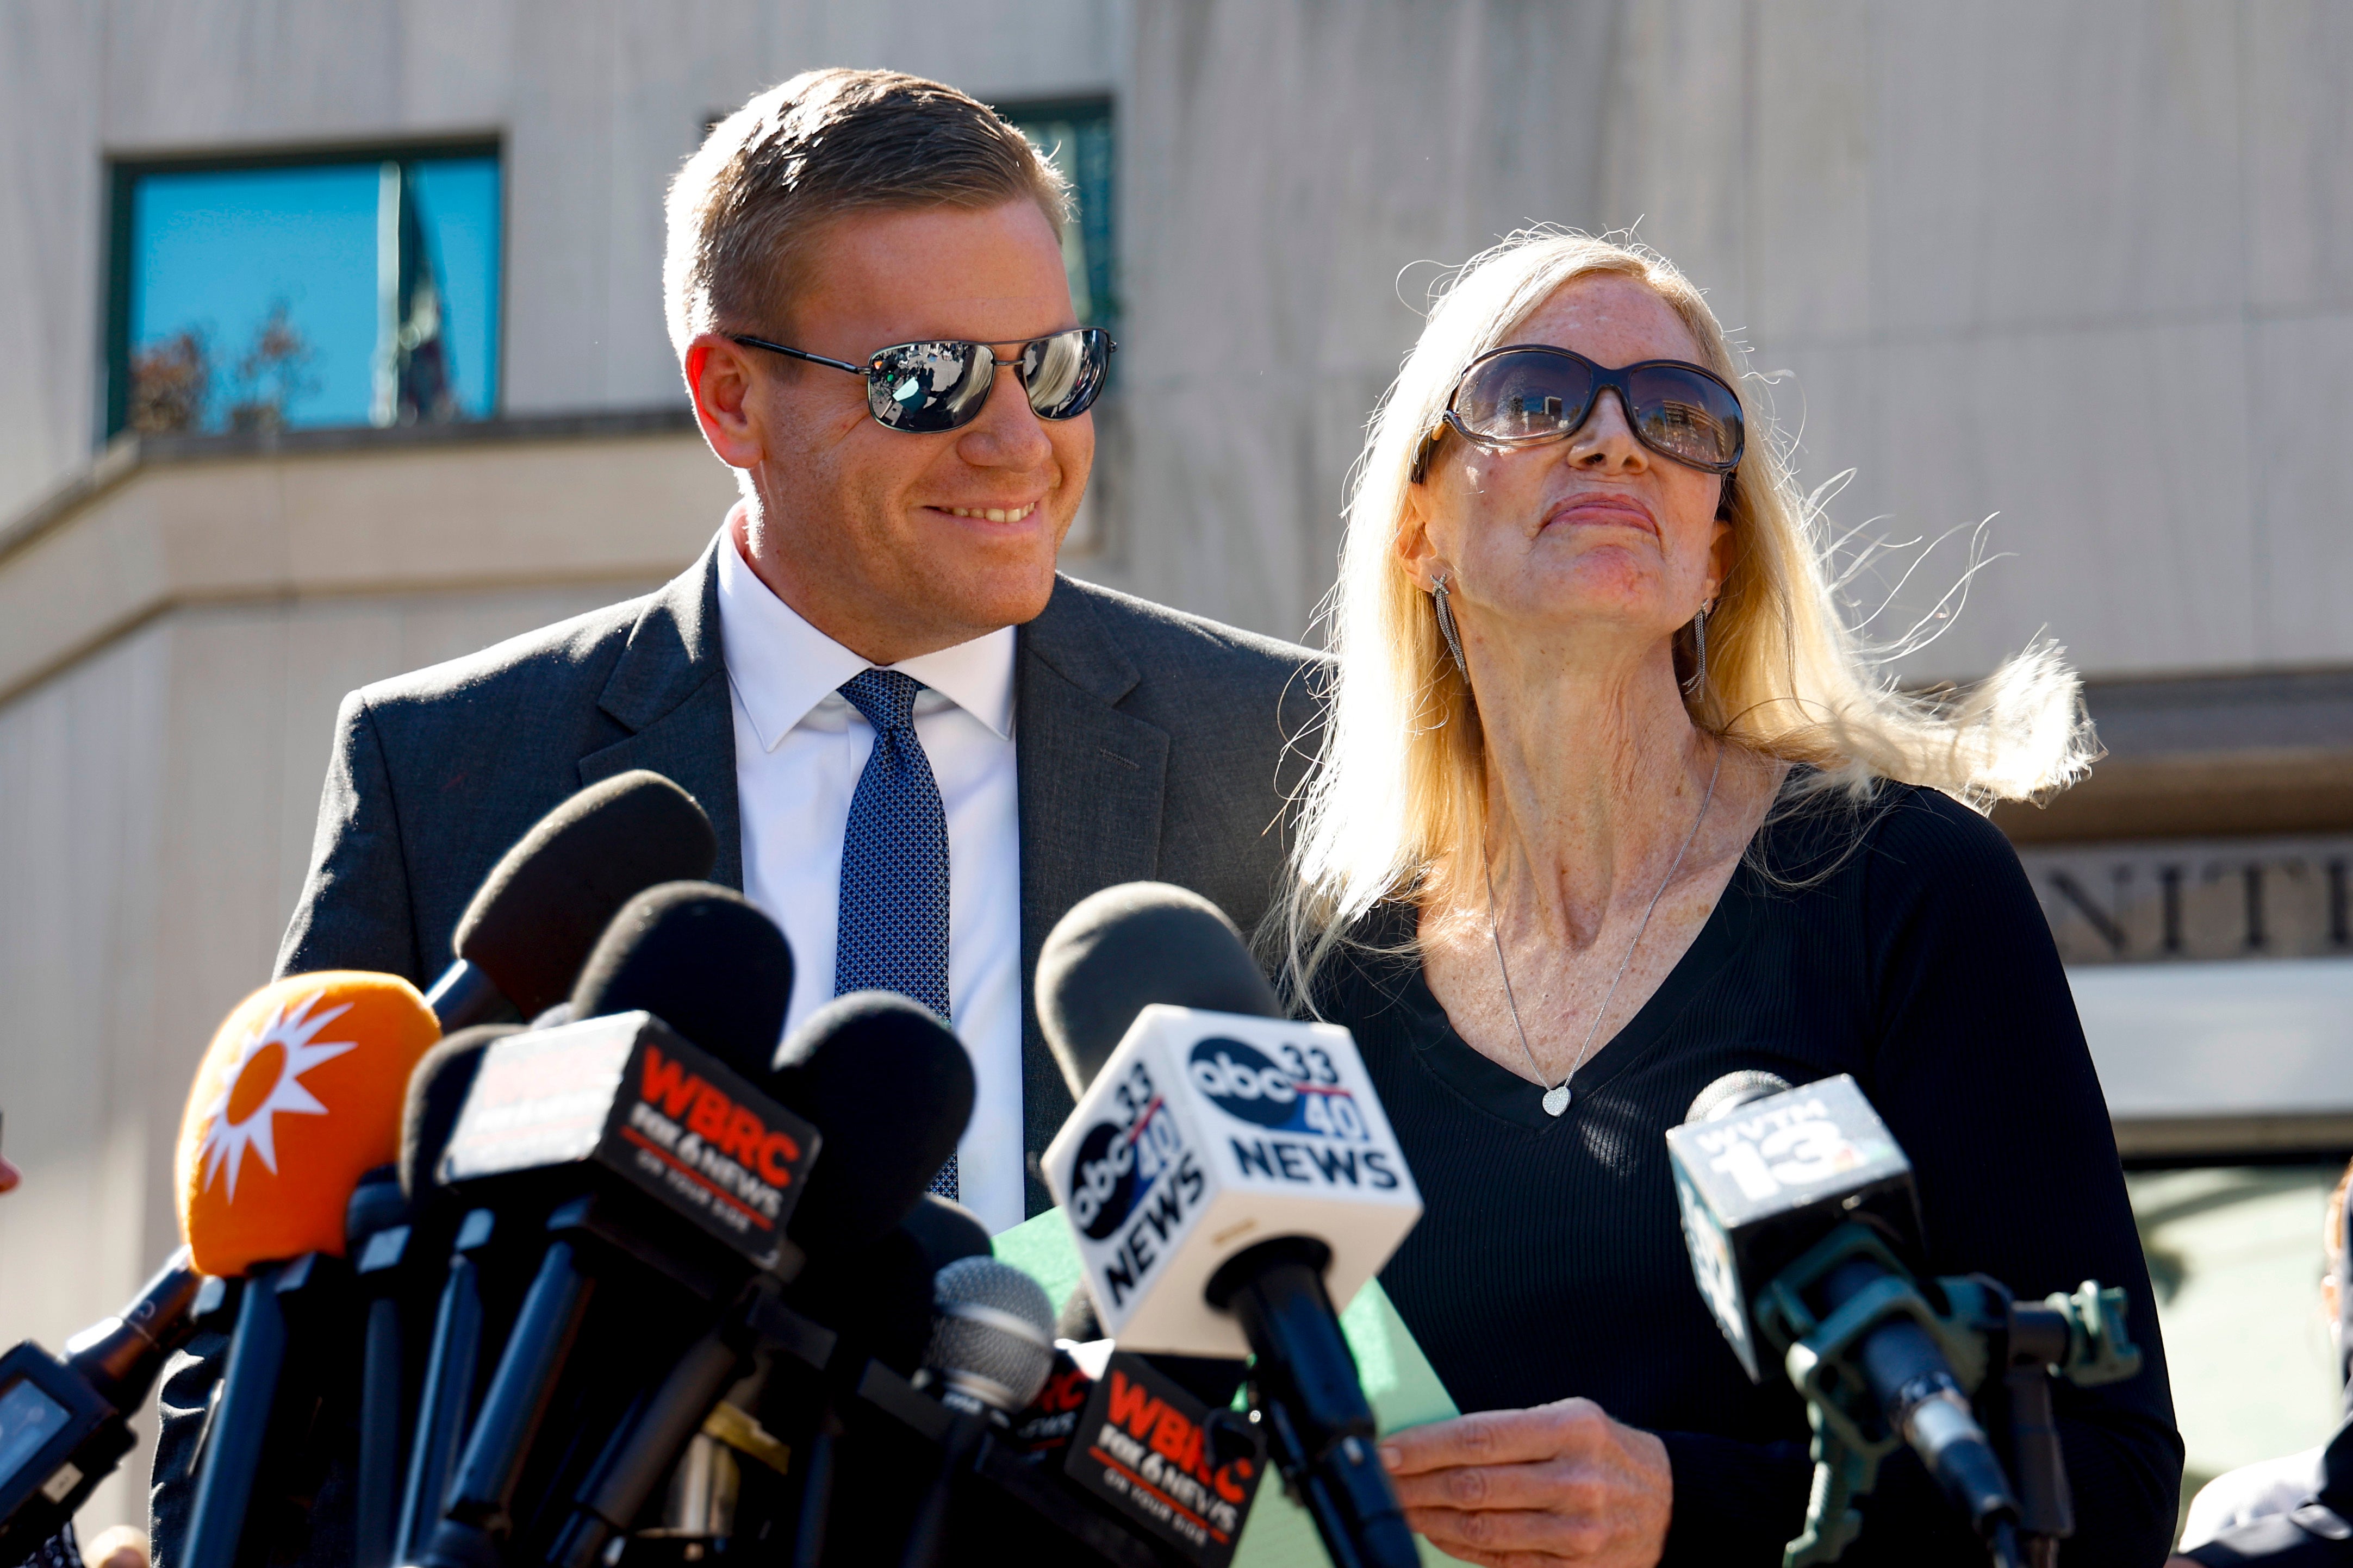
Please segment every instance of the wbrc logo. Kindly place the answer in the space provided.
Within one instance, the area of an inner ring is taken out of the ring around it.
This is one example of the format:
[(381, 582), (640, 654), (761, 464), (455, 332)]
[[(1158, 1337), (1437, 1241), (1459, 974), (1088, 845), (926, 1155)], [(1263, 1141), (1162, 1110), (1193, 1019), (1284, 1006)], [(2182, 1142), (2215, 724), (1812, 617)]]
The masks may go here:
[(1193, 1085), (1228, 1115), (1268, 1130), (1308, 1133), (1351, 1142), (1368, 1142), (1370, 1134), (1353, 1096), (1343, 1087), (1330, 1056), (1318, 1047), (1279, 1046), (1280, 1062), (1243, 1041), (1213, 1036), (1195, 1043), (1187, 1064)]
[(1113, 1355), (1085, 1457), (1107, 1469), (1095, 1480), (1108, 1491), (1125, 1492), (1131, 1504), (1184, 1544), (1227, 1546), (1235, 1539), (1259, 1468), (1255, 1451), (1218, 1465), (1210, 1455), (1201, 1408), (1171, 1389), (1155, 1392), (1128, 1357)]
[(788, 1132), (769, 1127), (758, 1114), (649, 1042), (644, 1047), (638, 1100), (631, 1105), (622, 1135), (674, 1174), (681, 1175), (735, 1214), (765, 1229), (772, 1226), (782, 1210), (783, 1189), (790, 1185), (803, 1149)]

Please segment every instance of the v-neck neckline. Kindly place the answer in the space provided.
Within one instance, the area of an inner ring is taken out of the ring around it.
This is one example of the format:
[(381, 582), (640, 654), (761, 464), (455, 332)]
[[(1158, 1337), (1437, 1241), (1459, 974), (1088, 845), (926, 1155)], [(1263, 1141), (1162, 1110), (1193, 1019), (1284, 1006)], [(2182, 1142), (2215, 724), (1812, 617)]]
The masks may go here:
[[(1757, 890), (1750, 883), (1755, 873), (1744, 857), (1690, 945), (1637, 1012), (1577, 1069), (1571, 1083), (1572, 1103), (1556, 1118), (1541, 1104), (1547, 1089), (1494, 1062), (1461, 1038), (1430, 986), (1422, 963), (1411, 957), (1393, 1005), (1416, 1017), (1421, 1026), (1408, 1031), (1418, 1063), (1455, 1096), (1491, 1117), (1540, 1136), (1577, 1121), (1588, 1100), (1658, 1045), (1689, 1005), (1743, 945), (1753, 924)], [(1418, 911), (1405, 904), (1392, 919), (1418, 920)]]

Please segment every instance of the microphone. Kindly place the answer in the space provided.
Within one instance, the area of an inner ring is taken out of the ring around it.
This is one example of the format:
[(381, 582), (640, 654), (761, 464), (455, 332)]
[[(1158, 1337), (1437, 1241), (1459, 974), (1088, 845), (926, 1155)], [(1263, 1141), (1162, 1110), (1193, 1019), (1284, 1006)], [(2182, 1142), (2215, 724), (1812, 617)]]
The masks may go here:
[[(1709, 1305), (1753, 1381), (1762, 1381), (1756, 1345), (1783, 1346), (1795, 1340), (1778, 1301), (1763, 1308), (1748, 1298), (1782, 1287), (1778, 1275), (1827, 1237), (1852, 1238), (1850, 1252), (1803, 1281), (1819, 1291), (1820, 1316), (1829, 1317), (1869, 1290), (1911, 1295), (1911, 1272), (1889, 1247), (1915, 1251), (1919, 1227), (1911, 1166), (1851, 1076), (1840, 1075), (1797, 1090), (1768, 1073), (1745, 1072), (1711, 1084), (1668, 1141), (1688, 1247)], [(1942, 1347), (1915, 1317), (1890, 1311), (1856, 1343), (1854, 1361), (1887, 1430), (1903, 1436), (1989, 1547), (2006, 1536), (2012, 1552), (2021, 1508)]]
[[(781, 931), (734, 892), (707, 884), (677, 881), (645, 889), (625, 903), (588, 958), (569, 1004), (573, 1023), (507, 1036), (489, 1045), (438, 1167), (444, 1184), (526, 1187), (562, 1194), (546, 1219), (547, 1243), (444, 1500), (423, 1559), (438, 1568), (488, 1562), (516, 1528), (518, 1489), (578, 1339), (597, 1328), (589, 1309), (600, 1288), (723, 1302), (755, 1271), (790, 1277), (802, 1259), (785, 1234), (819, 1144), (818, 1132), (754, 1084), (780, 1030), (792, 963)], [(690, 1043), (645, 1006), (696, 1017), (704, 1039)], [(620, 1340), (638, 1359), (670, 1351), (661, 1335), (650, 1352), (633, 1336)], [(676, 1308), (646, 1301), (649, 1322), (675, 1321)], [(619, 1320), (611, 1320), (593, 1339), (612, 1339)]]
[(1029, 1404), (1044, 1386), (1053, 1361), (1053, 1309), (1041, 1286), (1019, 1270), (991, 1258), (974, 1257), (956, 1261), (939, 1272), (934, 1288), (934, 1324), (917, 1386), (937, 1387), (939, 1401), (956, 1415), (943, 1443), (939, 1467), (917, 1504), (901, 1560), (902, 1568), (923, 1568), (939, 1560), (955, 1477), (970, 1461), (981, 1437), (990, 1427), (1009, 1428), (1009, 1416)]
[(1359, 1290), (1420, 1216), (1421, 1202), (1360, 1058), (1345, 1029), (1286, 1020), (1233, 925), (1206, 899), (1165, 884), (1136, 883), (1101, 891), (1073, 908), (1049, 935), (1039, 963), (1039, 1016), (1078, 1105), (1044, 1157), (1047, 1184), (1069, 1220), (1102, 1324), (1128, 1351), (1256, 1357), (1250, 1377), (1279, 1466), (1298, 1488), (1335, 1563), (1412, 1564), (1419, 1554), (1373, 1447), (1377, 1428), (1331, 1301)]
[(134, 1444), (125, 1422), (142, 1406), (165, 1358), (193, 1332), (191, 1309), (203, 1280), (183, 1247), (119, 1313), (73, 1336), (59, 1359), (28, 1340), (0, 1357), (0, 1563), (18, 1563), (61, 1530)]
[[(1667, 1140), (1687, 1247), (1700, 1292), (1752, 1381), (1760, 1381), (1766, 1354), (1782, 1364), (1816, 1416), (1818, 1471), (1805, 1531), (1789, 1551), (1835, 1559), (1862, 1526), (1849, 1500), (1871, 1486), (1879, 1457), (1907, 1443), (2000, 1563), (2022, 1563), (2021, 1535), (2051, 1542), (2073, 1531), (2063, 1469), (2050, 1429), (2049, 1373), (2054, 1368), (2079, 1384), (2116, 1381), (2138, 1371), (2139, 1356), (2124, 1334), (2122, 1292), (2088, 1283), (2074, 1297), (2052, 1296), (2039, 1307), (2016, 1305), (2006, 1289), (1980, 1276), (1916, 1283), (1920, 1222), (1911, 1165), (1852, 1077), (1842, 1074), (1795, 1089), (1771, 1074), (1732, 1073), (1705, 1089)], [(1969, 1393), (1990, 1372), (2008, 1371), (2015, 1452), (2025, 1466), (2023, 1503), (1976, 1415)]]
[(586, 958), (622, 906), (636, 894), (659, 883), (706, 877), (716, 860), (716, 837), (707, 817), (690, 795), (659, 773), (634, 769), (582, 789), (540, 820), (501, 858), (480, 886), (454, 931), (455, 961), (427, 995), (447, 1033), (480, 1023), (534, 1017), (567, 998)]
[(401, 1110), (410, 1071), (438, 1037), (438, 1023), (416, 989), (401, 978), (353, 971), (288, 976), (252, 994), (225, 1019), (199, 1066), (180, 1133), (176, 1162), (180, 1219), (194, 1267), (207, 1275), (244, 1278), (236, 1326), (197, 1465), (185, 1552), (187, 1568), (233, 1568), (252, 1531), (253, 1502), (301, 1460), (322, 1367), (321, 1341), (340, 1315), (345, 1285), (346, 1207), (364, 1176), (396, 1155)]
[(964, 1205), (927, 1191), (897, 1226), (920, 1250), (927, 1265), (935, 1272), (965, 1258), (993, 1257), (993, 1247), (989, 1233), (976, 1215)]
[(583, 963), (568, 999), (571, 1020), (642, 1010), (655, 1013), (673, 1030), (756, 1080), (768, 1075), (783, 1033), (795, 966), (781, 929), (740, 894), (708, 882), (681, 879), (639, 890), (616, 911)]
[(826, 1131), (828, 1153), (810, 1174), (807, 1200), (790, 1227), (793, 1240), (813, 1254), (844, 1252), (875, 1241), (914, 1211), (933, 1178), (954, 1152), (970, 1116), (976, 1088), (969, 1056), (952, 1031), (926, 1009), (902, 996), (877, 991), (841, 995), (812, 1015), (778, 1054), (773, 1084), (777, 1097)]
[(1011, 1414), (1026, 1406), (1043, 1386), (1054, 1355), (1054, 1310), (1042, 1288), (1027, 1274), (991, 1257), (972, 1256), (940, 1269), (934, 1283), (934, 1325), (917, 1386), (937, 1386), (939, 1401), (953, 1409), (1004, 1426)]
[[(478, 1380), (485, 1317), (482, 1259), (498, 1230), (498, 1216), (491, 1207), (476, 1208), (447, 1225), (447, 1204), (435, 1174), (487, 1048), (498, 1039), (522, 1032), (518, 1024), (478, 1025), (447, 1037), (427, 1053), (413, 1072), (404, 1103), (397, 1178), (414, 1210), (436, 1220), (429, 1235), (412, 1241), (419, 1255), (447, 1249), (447, 1261), (425, 1366), (407, 1467), (393, 1478), (401, 1489), (392, 1545), (392, 1562), (409, 1563), (428, 1536), (448, 1488)], [(382, 1470), (367, 1471), (374, 1454), (364, 1447), (362, 1492), (384, 1483)], [(363, 1553), (375, 1550), (364, 1531), (358, 1543)]]
[[(814, 1014), (784, 1045), (772, 1082), (780, 1099), (825, 1131), (826, 1143), (789, 1231), (814, 1261), (787, 1292), (794, 1310), (839, 1332), (819, 1366), (776, 1363), (760, 1403), (765, 1422), (793, 1436), (796, 1455), (806, 1455), (791, 1511), (793, 1563), (817, 1563), (824, 1552), (838, 1484), (854, 1492), (865, 1479), (854, 1468), (842, 1479), (842, 1415), (872, 1363), (902, 1377), (915, 1372), (929, 1337), (934, 1274), (965, 1250), (987, 1252), (986, 1234), (967, 1213), (924, 1192), (963, 1133), (976, 1092), (969, 1057), (952, 1031), (926, 1009), (900, 995), (870, 991), (839, 997)], [(842, 1518), (862, 1525), (867, 1516), (852, 1508)]]
[[(851, 1360), (876, 1360), (910, 1378), (918, 1373), (933, 1331), (934, 1281), (939, 1271), (962, 1259), (992, 1256), (987, 1230), (968, 1210), (926, 1191), (905, 1217), (881, 1237), (854, 1250), (823, 1254), (792, 1288), (793, 1306), (807, 1319), (837, 1329)], [(918, 1152), (905, 1161), (912, 1167), (923, 1157)], [(828, 1158), (840, 1147), (832, 1143)]]
[[(1056, 1443), (1065, 1478), (1132, 1528), (1162, 1539), (1195, 1563), (1216, 1568), (1230, 1558), (1264, 1472), (1268, 1448), (1262, 1423), (1254, 1423), (1223, 1405), (1209, 1405), (1165, 1374), (1155, 1359), (1134, 1354), (1109, 1348), (1093, 1380), (1068, 1356), (1058, 1354), (1053, 1384), (1069, 1380), (1061, 1404), (1073, 1411), (1070, 1431)], [(1359, 1561), (1353, 1555), (1334, 1555), (1335, 1563)]]
[(1036, 992), (1040, 1026), (1066, 1081), (1075, 1090), (1094, 1081), (1146, 1004), (1155, 1003), (1256, 1017), (1279, 1018), (1283, 1015), (1271, 988), (1229, 920), (1205, 898), (1168, 883), (1135, 882), (1102, 889), (1071, 909), (1050, 931), (1038, 960)]
[[(868, 1355), (912, 1373), (930, 1331), (934, 1276), (944, 1265), (989, 1252), (987, 1232), (968, 1211), (922, 1189), (963, 1132), (974, 1093), (968, 1056), (952, 1033), (926, 1010), (901, 997), (871, 992), (839, 999), (816, 1014), (779, 1053), (783, 1064), (764, 1079), (780, 1100), (823, 1131), (823, 1155), (812, 1168), (787, 1231), (814, 1263), (794, 1284), (795, 1322), (834, 1323), (849, 1329), (847, 1358), (863, 1367)], [(574, 1496), (572, 1511), (547, 1559), (560, 1568), (587, 1568), (644, 1506), (741, 1368), (762, 1323), (776, 1318), (764, 1296), (689, 1348)], [(830, 1441), (814, 1434), (802, 1448), (803, 1515), (821, 1532), (833, 1461)], [(582, 983), (610, 973), (602, 1005), (624, 995), (620, 971), (593, 959)], [(781, 1016), (743, 1025), (741, 1037), (774, 1040)], [(681, 944), (681, 974), (701, 961), (698, 942)], [(821, 1404), (825, 1394), (804, 1386), (799, 1405)], [(626, 998), (659, 1005), (660, 998), (628, 993)]]
[[(586, 963), (568, 1008), (575, 1019), (644, 1009), (691, 1038), (711, 1043), (764, 1089), (775, 1093), (779, 1079), (769, 1064), (783, 1029), (793, 974), (789, 950), (775, 923), (738, 895), (706, 883), (679, 883), (649, 889), (619, 910)], [(588, 1568), (643, 1508), (740, 1372), (754, 1339), (759, 1300), (744, 1300), (712, 1323), (678, 1359), (643, 1404), (630, 1410), (572, 1497), (571, 1510), (547, 1555), (550, 1563)], [(813, 1195), (805, 1184), (793, 1213), (801, 1214)]]
[(406, 1373), (402, 1304), (403, 1264), (409, 1255), (412, 1232), (410, 1205), (401, 1189), (397, 1165), (385, 1165), (370, 1172), (354, 1189), (346, 1210), (346, 1246), (363, 1302), (357, 1477), (354, 1500), (354, 1568), (390, 1568), (396, 1538), (400, 1454)]

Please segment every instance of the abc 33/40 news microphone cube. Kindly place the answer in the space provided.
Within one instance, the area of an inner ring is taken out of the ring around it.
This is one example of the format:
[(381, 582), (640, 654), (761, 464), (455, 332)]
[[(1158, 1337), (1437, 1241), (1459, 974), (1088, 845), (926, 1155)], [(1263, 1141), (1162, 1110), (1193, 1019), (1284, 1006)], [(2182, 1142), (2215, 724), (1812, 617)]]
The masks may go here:
[(1143, 1009), (1046, 1152), (1048, 1187), (1068, 1218), (1104, 1332), (1127, 1352), (1234, 1357), (1250, 1353), (1238, 1321), (1208, 1305), (1205, 1288), (1223, 1262), (1257, 1244), (1287, 1235), (1317, 1238), (1332, 1249), (1325, 1284), (1332, 1301), (1345, 1306), (1388, 1258), (1422, 1213), (1421, 1200), (1350, 1034), (1329, 1026), (1154, 1005)]
[(1852, 1076), (1843, 1074), (1745, 1103), (1720, 1118), (1672, 1127), (1666, 1136), (1684, 1235), (1696, 1283), (1718, 1325), (1753, 1382), (1762, 1380), (1758, 1342), (1768, 1339), (1757, 1320), (1755, 1296), (1835, 1225), (1865, 1216), (1894, 1237), (1900, 1255), (1920, 1233), (1912, 1167)]

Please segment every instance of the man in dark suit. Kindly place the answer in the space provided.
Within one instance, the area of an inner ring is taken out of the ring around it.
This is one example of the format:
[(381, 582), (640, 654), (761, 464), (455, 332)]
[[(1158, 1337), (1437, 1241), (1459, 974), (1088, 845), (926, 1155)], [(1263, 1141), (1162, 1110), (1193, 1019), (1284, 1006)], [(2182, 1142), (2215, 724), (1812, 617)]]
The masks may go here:
[[(718, 832), (717, 879), (741, 888), (784, 925), (796, 951), (795, 1020), (839, 990), (895, 988), (955, 1018), (980, 1082), (974, 1126), (936, 1185), (1000, 1229), (1049, 1202), (1025, 1168), (1071, 1110), (1029, 996), (1043, 936), (1070, 905), (1103, 886), (1152, 878), (1197, 889), (1248, 929), (1268, 908), (1282, 868), (1286, 773), (1315, 717), (1306, 651), (1058, 576), (1054, 557), (1077, 510), (1093, 454), (1090, 405), (1108, 369), (1109, 342), (1075, 321), (1059, 237), (1068, 198), (1059, 174), (990, 110), (944, 86), (885, 72), (813, 71), (759, 96), (716, 129), (671, 188), (666, 290), (672, 335), (704, 436), (741, 477), (743, 498), (697, 563), (655, 593), (350, 695), (341, 709), (311, 871), (280, 953), (280, 973), (351, 966), (428, 980), (448, 962), (455, 922), (491, 865), (540, 816), (582, 786), (634, 767), (667, 774), (700, 801)], [(171, 1568), (186, 1522), (184, 1465), (219, 1356), (201, 1341), (166, 1381), (153, 1504), (157, 1568)], [(349, 1561), (348, 1472), (330, 1462), (298, 1559)]]
[[(1071, 1107), (1027, 998), (1042, 937), (1071, 904), (1101, 887), (1150, 878), (1195, 888), (1248, 928), (1267, 908), (1282, 868), (1284, 765), (1314, 718), (1306, 651), (1059, 576), (1053, 567), (1092, 465), (1093, 400), (1109, 347), (1074, 320), (1059, 233), (1066, 196), (1051, 166), (987, 108), (941, 85), (885, 72), (826, 70), (783, 83), (720, 124), (672, 187), (666, 286), (674, 341), (706, 439), (742, 477), (744, 497), (697, 563), (658, 592), (350, 695), (342, 708), (310, 875), (280, 954), (280, 973), (354, 966), (428, 980), (448, 962), (455, 922), (489, 867), (539, 816), (581, 786), (632, 767), (661, 772), (695, 795), (719, 832), (717, 879), (744, 889), (785, 925), (797, 961), (794, 1021), (832, 994), (857, 955), (836, 951), (836, 900), (860, 900), (858, 785), (908, 795), (885, 762), (913, 764), (914, 816), (877, 818), (893, 873), (902, 840), (945, 832), (945, 871), (929, 889), (890, 889), (877, 916), (900, 930), (939, 918), (938, 881), (954, 883), (945, 977), (860, 968), (859, 979), (931, 1001), (962, 1028), (982, 1080), (980, 1121), (996, 1093), (1006, 1148), (966, 1151), (963, 1196), (997, 1227), (1045, 1205), (1033, 1180), (1023, 1203), (1020, 1149), (1039, 1152)], [(861, 672), (915, 691), (903, 758), (887, 758), (857, 694)]]

